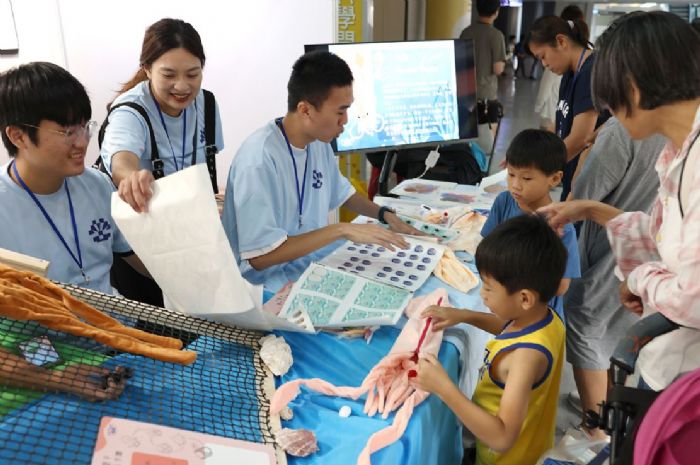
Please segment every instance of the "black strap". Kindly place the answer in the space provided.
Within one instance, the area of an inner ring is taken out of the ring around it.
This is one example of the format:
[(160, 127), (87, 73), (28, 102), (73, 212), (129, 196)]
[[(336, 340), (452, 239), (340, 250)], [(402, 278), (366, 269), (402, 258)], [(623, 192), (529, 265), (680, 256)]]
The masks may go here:
[(218, 189), (216, 165), (215, 155), (219, 152), (216, 146), (216, 110), (215, 98), (212, 92), (203, 89), (204, 99), (204, 119), (205, 141), (205, 159), (210, 177), (214, 193), (217, 194), (219, 189)]
[[(164, 178), (164, 166), (163, 161), (159, 158), (159, 154), (154, 131), (146, 110), (140, 105), (134, 102), (124, 102), (110, 107), (108, 114), (100, 128), (98, 135), (98, 145), (101, 148), (104, 137), (111, 113), (118, 108), (126, 106), (138, 112), (147, 124), (149, 132), (151, 149), (151, 155), (152, 173), (155, 179)], [(93, 166), (101, 171), (106, 172), (101, 157), (100, 156)]]
[(686, 164), (687, 161), (690, 156), (690, 152), (695, 143), (700, 135), (700, 130), (695, 136), (688, 149), (688, 152), (682, 162), (680, 177), (678, 187), (678, 192), (677, 194), (678, 198), (678, 202), (681, 215), (682, 219), (684, 216), (684, 212), (681, 200), (682, 183)]
[[(204, 119), (205, 141), (205, 159), (210, 177), (214, 194), (218, 193), (218, 189), (216, 165), (216, 161), (215, 157), (218, 151), (216, 144), (216, 109), (215, 98), (212, 92), (202, 88), (204, 97)], [(111, 107), (98, 133), (98, 142), (100, 149), (103, 141), (106, 129), (109, 123), (109, 115), (116, 109), (123, 106), (126, 106), (135, 110), (140, 114), (148, 126), (151, 145), (151, 155), (152, 173), (155, 179), (159, 179), (164, 177), (164, 162), (160, 159), (153, 128), (145, 109), (140, 105), (134, 102), (124, 102)], [(102, 161), (100, 156), (92, 166), (104, 172), (107, 172)], [(195, 128), (193, 139), (193, 160), (196, 156), (196, 147), (197, 129)]]

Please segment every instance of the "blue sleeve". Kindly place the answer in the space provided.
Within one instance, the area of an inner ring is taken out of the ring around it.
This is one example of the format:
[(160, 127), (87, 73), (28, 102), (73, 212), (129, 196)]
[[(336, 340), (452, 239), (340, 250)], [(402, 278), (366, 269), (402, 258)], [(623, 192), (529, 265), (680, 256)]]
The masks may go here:
[(150, 136), (147, 125), (136, 111), (127, 107), (120, 107), (113, 111), (109, 118), (109, 123), (106, 129), (102, 146), (100, 150), (100, 155), (107, 170), (111, 174), (111, 159), (114, 154), (121, 151), (128, 151), (133, 153), (142, 159), (148, 150), (150, 143)]
[(355, 189), (347, 178), (339, 170), (338, 158), (333, 153), (329, 145), (327, 145), (327, 150), (329, 159), (328, 168), (329, 175), (332, 183), (332, 189), (330, 203), (330, 211), (338, 208), (347, 201), (349, 197), (355, 193)]
[(576, 232), (572, 224), (568, 224), (564, 230), (564, 235), (562, 238), (562, 242), (567, 250), (568, 256), (565, 272), (562, 278), (581, 278), (579, 250), (577, 240)]
[(216, 133), (215, 142), (218, 150), (221, 151), (224, 149), (224, 141), (222, 125), (219, 109), (218, 103), (216, 103), (215, 113), (216, 115)]
[[(278, 215), (275, 208), (276, 202), (274, 196), (275, 188), (274, 181), (277, 177), (263, 164), (232, 166), (229, 176), (224, 206), (225, 228), (232, 246), (237, 247), (236, 255), (244, 259), (265, 254), (273, 250), (288, 237), (287, 231), (279, 224)], [(251, 252), (256, 252), (251, 256), (245, 256)], [(235, 243), (230, 239), (235, 235)], [(265, 156), (260, 152), (259, 157)], [(241, 156), (240, 150), (237, 156)]]
[(481, 236), (485, 237), (502, 222), (506, 205), (507, 198), (510, 194), (506, 191), (498, 195), (492, 206), (486, 221), (483, 226), (481, 232)]

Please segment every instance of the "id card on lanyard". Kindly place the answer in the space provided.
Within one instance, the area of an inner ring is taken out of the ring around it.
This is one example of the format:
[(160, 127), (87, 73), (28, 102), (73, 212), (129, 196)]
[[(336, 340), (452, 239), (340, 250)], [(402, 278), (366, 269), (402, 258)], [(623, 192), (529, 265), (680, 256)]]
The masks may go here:
[[(565, 139), (571, 131), (573, 123), (573, 115), (569, 121), (569, 116), (573, 109), (573, 98), (575, 86), (580, 75), (580, 71), (582, 66), (587, 49), (584, 48), (581, 54), (567, 95), (564, 101), (566, 106), (566, 115), (564, 115), (564, 108), (558, 108), (557, 111), (562, 114), (561, 119), (557, 128), (557, 134), (561, 139)], [(559, 105), (561, 107), (562, 103), (560, 100)]]

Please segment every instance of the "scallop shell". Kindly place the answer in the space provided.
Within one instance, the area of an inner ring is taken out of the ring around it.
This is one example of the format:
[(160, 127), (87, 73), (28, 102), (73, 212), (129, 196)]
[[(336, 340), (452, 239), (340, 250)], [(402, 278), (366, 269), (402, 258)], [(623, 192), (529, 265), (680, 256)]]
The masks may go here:
[(319, 450), (315, 434), (309, 430), (297, 430), (286, 428), (282, 428), (276, 435), (276, 442), (286, 452), (290, 455), (300, 457), (305, 457)]

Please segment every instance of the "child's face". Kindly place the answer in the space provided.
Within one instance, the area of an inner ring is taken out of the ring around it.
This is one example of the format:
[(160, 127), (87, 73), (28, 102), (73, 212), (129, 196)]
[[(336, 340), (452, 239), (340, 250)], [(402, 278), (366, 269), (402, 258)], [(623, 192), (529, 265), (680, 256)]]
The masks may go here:
[(525, 211), (532, 211), (551, 202), (549, 195), (551, 189), (558, 185), (561, 180), (562, 172), (559, 171), (551, 175), (547, 175), (538, 169), (533, 167), (515, 167), (508, 164), (507, 169), (508, 174), (507, 179), (508, 190), (521, 209)]
[(503, 320), (510, 321), (520, 316), (519, 308), (520, 304), (517, 293), (510, 294), (507, 289), (496, 280), (487, 275), (482, 275), (482, 286), (480, 295), (485, 305), (497, 316)]

